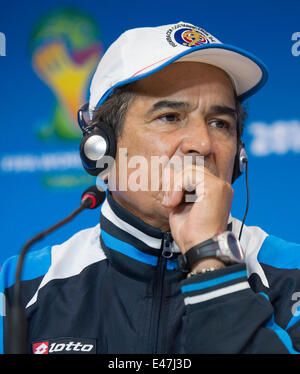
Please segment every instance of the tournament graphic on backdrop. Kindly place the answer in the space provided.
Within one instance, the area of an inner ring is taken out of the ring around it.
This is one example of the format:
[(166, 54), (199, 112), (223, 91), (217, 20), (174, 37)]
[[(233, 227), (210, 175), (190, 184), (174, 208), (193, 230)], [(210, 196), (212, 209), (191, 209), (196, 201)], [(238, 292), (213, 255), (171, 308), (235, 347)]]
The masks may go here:
[(42, 125), (38, 129), (39, 138), (78, 139), (81, 135), (77, 125), (77, 112), (86, 100), (87, 92), (91, 75), (95, 69), (103, 50), (102, 44), (99, 39), (99, 26), (90, 16), (71, 8), (60, 10), (55, 10), (42, 17), (37, 23), (30, 38), (30, 49), (32, 56), (32, 65), (34, 70), (41, 80), (47, 85), (54, 95), (55, 99), (55, 104), (52, 112)]

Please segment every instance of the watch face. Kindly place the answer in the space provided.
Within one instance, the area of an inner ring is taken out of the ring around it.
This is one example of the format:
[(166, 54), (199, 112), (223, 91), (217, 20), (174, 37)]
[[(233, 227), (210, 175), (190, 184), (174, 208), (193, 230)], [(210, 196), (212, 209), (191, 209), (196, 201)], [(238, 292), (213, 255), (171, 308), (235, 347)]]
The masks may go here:
[(227, 238), (228, 242), (228, 247), (229, 247), (232, 254), (238, 261), (242, 261), (244, 257), (244, 254), (240, 244), (233, 234), (229, 234)]

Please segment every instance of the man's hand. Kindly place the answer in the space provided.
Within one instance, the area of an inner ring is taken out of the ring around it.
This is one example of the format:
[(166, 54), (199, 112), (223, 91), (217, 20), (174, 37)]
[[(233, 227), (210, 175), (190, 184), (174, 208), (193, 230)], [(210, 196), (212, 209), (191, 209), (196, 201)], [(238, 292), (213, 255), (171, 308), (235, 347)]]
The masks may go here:
[[(217, 232), (226, 230), (232, 203), (233, 191), (231, 184), (213, 175), (206, 167), (197, 165), (189, 165), (181, 170), (168, 169), (163, 172), (163, 178), (170, 172), (169, 177), (169, 191), (165, 193), (162, 204), (169, 209), (169, 221), (172, 234), (175, 241), (182, 253), (186, 252), (192, 247), (214, 236)], [(224, 264), (218, 259), (210, 258), (201, 261), (201, 268), (208, 267), (220, 267)], [(185, 200), (191, 200), (191, 190), (194, 189), (194, 202), (188, 202)]]

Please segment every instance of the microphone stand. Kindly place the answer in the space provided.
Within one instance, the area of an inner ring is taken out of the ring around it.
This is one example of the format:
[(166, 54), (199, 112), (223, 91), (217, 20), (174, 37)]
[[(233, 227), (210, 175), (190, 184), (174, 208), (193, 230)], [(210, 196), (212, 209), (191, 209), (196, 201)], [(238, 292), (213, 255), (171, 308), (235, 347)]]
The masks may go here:
[(9, 310), (8, 325), (8, 344), (7, 353), (12, 354), (28, 354), (27, 345), (27, 323), (25, 313), (25, 309), (22, 304), (21, 295), (21, 279), (23, 264), (27, 253), (30, 247), (35, 243), (39, 241), (49, 234), (70, 221), (74, 218), (81, 212), (91, 206), (94, 202), (91, 197), (88, 196), (82, 200), (80, 206), (64, 219), (44, 231), (39, 233), (25, 243), (20, 253), (17, 266), (15, 283), (13, 293), (12, 305)]

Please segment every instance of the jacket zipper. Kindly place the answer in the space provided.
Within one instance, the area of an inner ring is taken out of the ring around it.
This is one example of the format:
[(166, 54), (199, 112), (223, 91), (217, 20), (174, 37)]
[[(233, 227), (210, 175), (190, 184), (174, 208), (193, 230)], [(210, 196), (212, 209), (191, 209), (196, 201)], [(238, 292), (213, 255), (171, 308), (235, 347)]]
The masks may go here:
[(172, 248), (172, 244), (173, 240), (172, 236), (170, 232), (164, 232), (163, 235), (162, 252), (162, 257), (167, 258), (165, 259), (170, 259), (173, 255)]
[(172, 249), (172, 243), (173, 239), (170, 232), (164, 232), (163, 237), (161, 250), (161, 254), (158, 259), (156, 274), (154, 282), (153, 298), (154, 298), (153, 302), (152, 325), (152, 334), (151, 347), (153, 350), (152, 352), (155, 354), (159, 353), (159, 334), (161, 318), (161, 310), (163, 301), (164, 289), (164, 279), (167, 260), (173, 256)]

